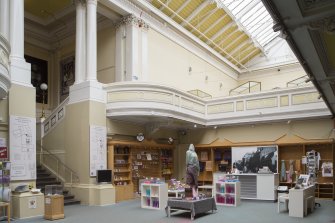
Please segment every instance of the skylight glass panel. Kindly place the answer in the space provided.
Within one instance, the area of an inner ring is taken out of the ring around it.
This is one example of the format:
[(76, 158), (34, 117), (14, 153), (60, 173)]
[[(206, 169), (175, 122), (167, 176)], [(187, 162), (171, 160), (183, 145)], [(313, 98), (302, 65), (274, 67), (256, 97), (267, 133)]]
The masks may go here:
[(261, 0), (211, 0), (217, 4), (217, 7), (222, 8), (227, 11), (240, 26), (242, 26), (241, 28), (245, 30), (246, 34), (247, 32), (256, 44), (257, 43), (262, 47), (268, 44), (277, 34), (273, 32), (272, 27), (273, 21), (271, 17), (264, 6)]

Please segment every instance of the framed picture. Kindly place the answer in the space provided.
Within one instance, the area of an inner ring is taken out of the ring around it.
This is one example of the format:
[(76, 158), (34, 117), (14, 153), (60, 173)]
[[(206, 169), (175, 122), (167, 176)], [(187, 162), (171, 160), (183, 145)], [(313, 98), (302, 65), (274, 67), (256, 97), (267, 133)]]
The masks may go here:
[[(36, 88), (36, 102), (39, 103), (43, 103), (43, 92), (40, 88), (40, 84), (44, 83), (48, 84), (48, 62), (44, 60), (36, 58), (31, 56), (25, 55), (25, 58), (26, 62), (31, 64), (31, 81), (32, 85)], [(44, 103), (47, 104), (48, 102), (48, 91), (46, 91), (44, 96)]]
[(299, 175), (299, 177), (298, 181), (300, 181), (303, 186), (308, 186), (309, 180), (309, 175), (305, 174), (307, 175), (304, 174), (303, 174)]
[(74, 56), (70, 56), (60, 61), (60, 72), (61, 78), (60, 76), (61, 82), (60, 86), (61, 86), (60, 92), (61, 96), (67, 96), (69, 93), (69, 87), (74, 83), (75, 79), (75, 58)]
[(232, 168), (239, 172), (248, 173), (258, 173), (259, 169), (264, 167), (268, 167), (271, 172), (277, 173), (278, 157), (278, 147), (275, 145), (271, 146), (261, 146), (239, 147), (232, 147)]

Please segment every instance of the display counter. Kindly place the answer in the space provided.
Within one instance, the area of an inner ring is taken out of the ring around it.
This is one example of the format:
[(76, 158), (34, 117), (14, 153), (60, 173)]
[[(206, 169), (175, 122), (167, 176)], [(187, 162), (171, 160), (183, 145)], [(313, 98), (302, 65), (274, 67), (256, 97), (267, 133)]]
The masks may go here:
[(266, 173), (258, 174), (227, 174), (220, 172), (215, 172), (213, 175), (213, 179), (215, 183), (220, 177), (231, 176), (239, 177), (238, 178), (241, 183), (241, 199), (250, 199), (269, 200), (273, 201), (277, 200), (277, 195), (276, 191), (279, 185), (279, 176), (277, 173), (265, 174)]

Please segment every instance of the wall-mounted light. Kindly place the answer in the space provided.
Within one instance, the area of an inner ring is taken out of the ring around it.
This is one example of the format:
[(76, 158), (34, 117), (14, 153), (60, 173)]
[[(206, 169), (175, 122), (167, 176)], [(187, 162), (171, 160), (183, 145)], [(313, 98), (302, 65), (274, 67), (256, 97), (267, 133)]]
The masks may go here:
[(145, 138), (143, 133), (138, 133), (136, 137), (136, 139), (140, 142), (142, 142), (144, 139)]
[(197, 124), (194, 124), (194, 128), (197, 128)]
[(44, 108), (45, 100), (45, 95), (48, 88), (47, 84), (46, 83), (42, 83), (40, 86), (40, 88), (42, 91), (42, 113), (40, 118), (45, 118), (45, 112)]
[(212, 127), (215, 129), (217, 129), (217, 126)]
[(168, 139), (168, 143), (171, 144), (173, 144), (174, 140), (172, 137), (169, 137)]

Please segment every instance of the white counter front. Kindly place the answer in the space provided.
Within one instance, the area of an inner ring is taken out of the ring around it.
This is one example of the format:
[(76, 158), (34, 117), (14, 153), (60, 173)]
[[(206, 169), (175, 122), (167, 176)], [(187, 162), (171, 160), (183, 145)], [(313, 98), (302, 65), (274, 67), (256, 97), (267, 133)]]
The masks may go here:
[(279, 176), (277, 173), (271, 174), (226, 174), (219, 172), (217, 172), (213, 174), (213, 179), (214, 181), (220, 177), (220, 176), (231, 175), (238, 177), (241, 183), (241, 199), (252, 199), (267, 200), (271, 200), (275, 201), (277, 198), (277, 188), (279, 185)]

